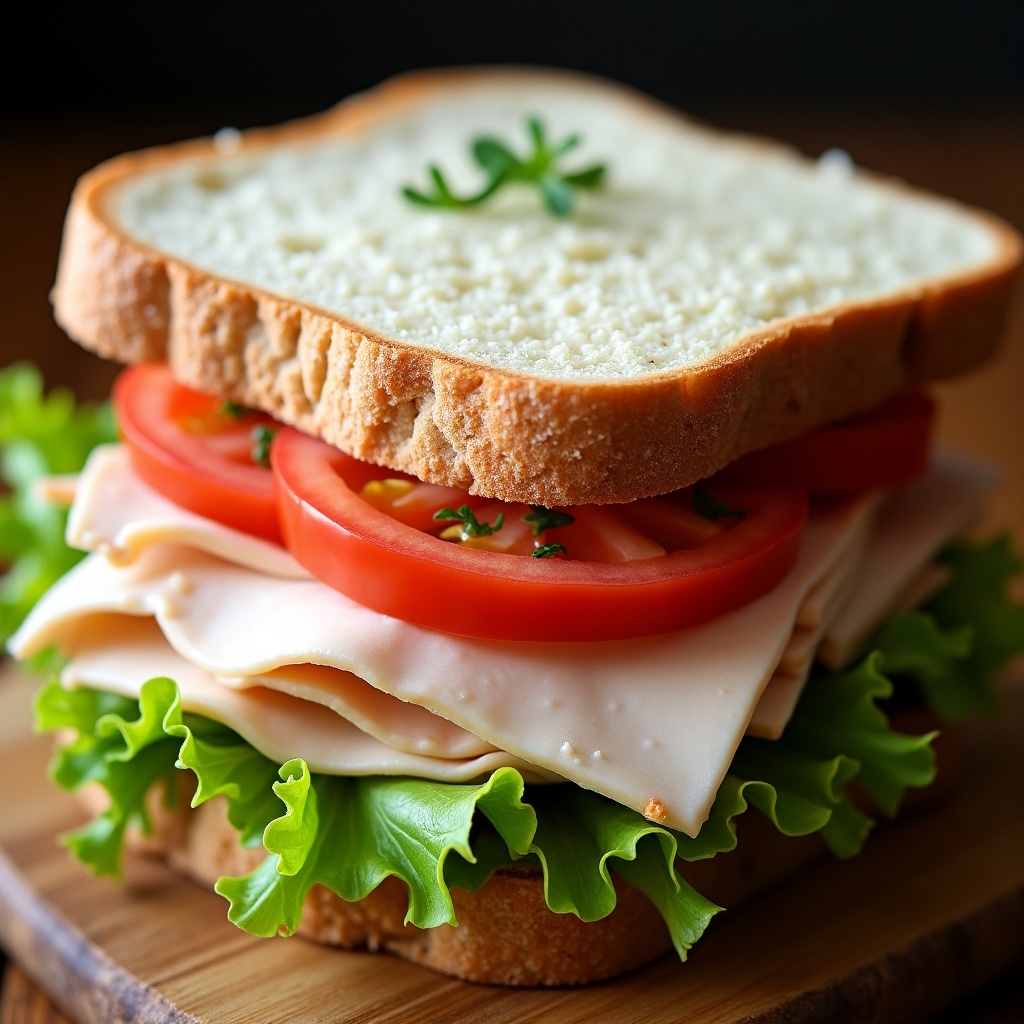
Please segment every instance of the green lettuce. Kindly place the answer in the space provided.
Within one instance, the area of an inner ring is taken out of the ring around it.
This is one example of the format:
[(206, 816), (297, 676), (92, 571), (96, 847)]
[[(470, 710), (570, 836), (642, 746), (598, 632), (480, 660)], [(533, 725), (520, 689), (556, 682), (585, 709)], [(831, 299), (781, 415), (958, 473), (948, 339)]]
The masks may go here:
[(910, 679), (917, 685), (926, 704), (941, 717), (956, 722), (975, 712), (993, 713), (998, 706), (991, 682), (999, 668), (1024, 649), (1024, 604), (1008, 599), (1008, 585), (1023, 565), (1013, 553), (1008, 537), (1002, 536), (983, 544), (958, 544), (950, 548), (942, 557), (953, 573), (952, 582), (919, 611), (900, 613), (885, 623), (873, 643), (883, 654), (884, 670), (889, 674)]
[(0, 649), (45, 591), (83, 556), (63, 542), (67, 513), (34, 495), (32, 486), (41, 476), (73, 473), (81, 469), (90, 451), (99, 443), (116, 439), (116, 432), (110, 406), (76, 405), (70, 390), (56, 388), (44, 397), (40, 372), (27, 363), (17, 363), (0, 370), (0, 479), (10, 492), (0, 496), (0, 564), (9, 566), (0, 580)]

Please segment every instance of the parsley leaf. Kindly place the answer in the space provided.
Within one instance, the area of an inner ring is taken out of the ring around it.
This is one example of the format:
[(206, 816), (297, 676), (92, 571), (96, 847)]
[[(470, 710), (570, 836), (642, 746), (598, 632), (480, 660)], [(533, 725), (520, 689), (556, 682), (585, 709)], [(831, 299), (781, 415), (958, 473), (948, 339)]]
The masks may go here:
[(443, 508), (433, 515), (433, 520), (444, 522), (449, 521), (461, 523), (461, 535), (463, 540), (472, 537), (480, 537), (489, 536), (499, 531), (502, 527), (504, 520), (504, 514), (499, 514), (493, 525), (479, 522), (471, 509), (468, 505), (463, 505), (456, 512), (449, 508)]
[(565, 546), (559, 543), (541, 545), (534, 549), (530, 556), (533, 558), (550, 558), (560, 554), (567, 557), (567, 550)]
[(239, 403), (229, 400), (225, 400), (220, 407), (220, 412), (235, 419), (241, 419), (250, 413), (249, 409)]
[(606, 169), (605, 164), (598, 164), (570, 173), (563, 173), (555, 167), (559, 159), (580, 144), (580, 135), (572, 134), (554, 145), (548, 142), (542, 121), (532, 116), (526, 123), (533, 149), (527, 158), (521, 159), (501, 141), (490, 137), (476, 138), (470, 146), (473, 159), (486, 175), (487, 181), (483, 188), (475, 194), (460, 197), (453, 193), (441, 169), (432, 163), (428, 168), (432, 189), (423, 192), (406, 185), (402, 191), (407, 200), (421, 206), (448, 209), (462, 209), (479, 205), (508, 183), (519, 182), (538, 187), (547, 210), (554, 216), (563, 218), (572, 213), (576, 189), (596, 190), (603, 185)]
[(560, 510), (549, 509), (539, 505), (530, 505), (531, 512), (522, 517), (524, 521), (531, 523), (534, 537), (538, 536), (547, 529), (553, 529), (571, 525), (575, 520), (573, 516)]
[(252, 444), (251, 454), (252, 460), (255, 464), (264, 467), (270, 467), (269, 457), (271, 444), (278, 431), (263, 424), (259, 424), (253, 427), (250, 433)]

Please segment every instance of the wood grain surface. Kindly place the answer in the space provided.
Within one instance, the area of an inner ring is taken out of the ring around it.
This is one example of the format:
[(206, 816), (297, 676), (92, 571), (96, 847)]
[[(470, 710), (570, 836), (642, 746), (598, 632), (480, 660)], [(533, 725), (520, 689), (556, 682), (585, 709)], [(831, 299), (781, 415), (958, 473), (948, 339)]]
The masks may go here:
[(458, 983), (386, 955), (335, 952), (297, 939), (254, 940), (227, 923), (223, 900), (172, 874), (159, 862), (129, 857), (124, 886), (88, 875), (55, 841), (57, 834), (83, 819), (79, 807), (44, 778), (50, 742), (28, 734), (25, 722), (32, 682), (9, 679), (0, 688), (0, 777), (20, 780), (0, 796), (0, 940), (27, 973), (47, 989), (60, 1007), (84, 1024), (127, 1021), (310, 1022), (437, 1020), (640, 1022), (684, 1019), (691, 1022), (919, 1021), (996, 978), (1024, 954), (1024, 821), (1017, 804), (1024, 716), (1024, 676), (1019, 671), (1006, 686), (1007, 715), (970, 733), (962, 782), (947, 801), (880, 829), (861, 856), (846, 863), (824, 858), (793, 883), (742, 910), (717, 920), (683, 966), (672, 956), (616, 982), (579, 990), (515, 991)]

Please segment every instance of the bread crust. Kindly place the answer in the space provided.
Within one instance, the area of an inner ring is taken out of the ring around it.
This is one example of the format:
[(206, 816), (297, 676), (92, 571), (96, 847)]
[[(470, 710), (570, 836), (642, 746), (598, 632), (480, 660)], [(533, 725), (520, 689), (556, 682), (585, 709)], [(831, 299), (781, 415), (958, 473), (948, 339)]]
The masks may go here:
[[(970, 272), (940, 277), (872, 301), (855, 302), (769, 324), (699, 366), (619, 381), (550, 380), (499, 369), (388, 338), (331, 312), (275, 296), (252, 286), (219, 278), (135, 241), (118, 228), (107, 206), (118, 185), (140, 172), (217, 153), (212, 139), (122, 156), (101, 166), (79, 181), (69, 210), (53, 299), (57, 320), (71, 337), (102, 355), (125, 362), (167, 360), (181, 383), (267, 411), (361, 459), (492, 497), (550, 505), (625, 502), (691, 484), (750, 450), (787, 439), (824, 422), (865, 411), (908, 385), (958, 374), (990, 357), (1003, 337), (1022, 253), (1021, 238), (1003, 222), (979, 211), (962, 212), (985, 225), (997, 244), (994, 258)], [(558, 84), (630, 94), (626, 89), (572, 75), (509, 69), (498, 71), (464, 70), (405, 75), (317, 117), (244, 135), (241, 152), (344, 132), (431, 99), (438, 91), (471, 85), (477, 76), (549, 75)], [(639, 117), (682, 117), (643, 96), (633, 96)], [(776, 155), (780, 147), (749, 139), (744, 144)], [(881, 188), (903, 187), (880, 179)]]

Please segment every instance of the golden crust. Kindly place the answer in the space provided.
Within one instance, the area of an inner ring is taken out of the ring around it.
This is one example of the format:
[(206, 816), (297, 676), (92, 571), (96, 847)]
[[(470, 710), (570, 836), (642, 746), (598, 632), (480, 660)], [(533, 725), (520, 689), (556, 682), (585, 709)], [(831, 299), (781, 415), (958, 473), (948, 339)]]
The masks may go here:
[[(549, 505), (623, 502), (685, 486), (715, 471), (749, 450), (792, 437), (820, 423), (865, 410), (911, 383), (958, 374), (989, 357), (1002, 339), (1023, 250), (1013, 229), (988, 214), (962, 211), (987, 227), (997, 245), (995, 258), (969, 273), (941, 277), (876, 301), (853, 303), (776, 323), (748, 335), (727, 351), (694, 368), (621, 381), (554, 381), (501, 370), (389, 339), (326, 311), (279, 298), (253, 287), (220, 279), (136, 242), (120, 231), (107, 210), (107, 199), (123, 180), (144, 170), (215, 153), (213, 141), (198, 141), (118, 158), (87, 174), (78, 185), (69, 211), (54, 297), (56, 319), (75, 340), (105, 356), (127, 362), (167, 359), (181, 383), (258, 407), (365, 460), (486, 495)], [(404, 76), (308, 121), (245, 134), (244, 150), (353, 129), (396, 110), (428, 101), (435, 91), (483, 74), (545, 74), (534, 72), (465, 70)], [(636, 96), (638, 115), (673, 116), (652, 101)], [(777, 148), (753, 141), (746, 144), (771, 153)], [(588, 88), (618, 88), (591, 81)]]

